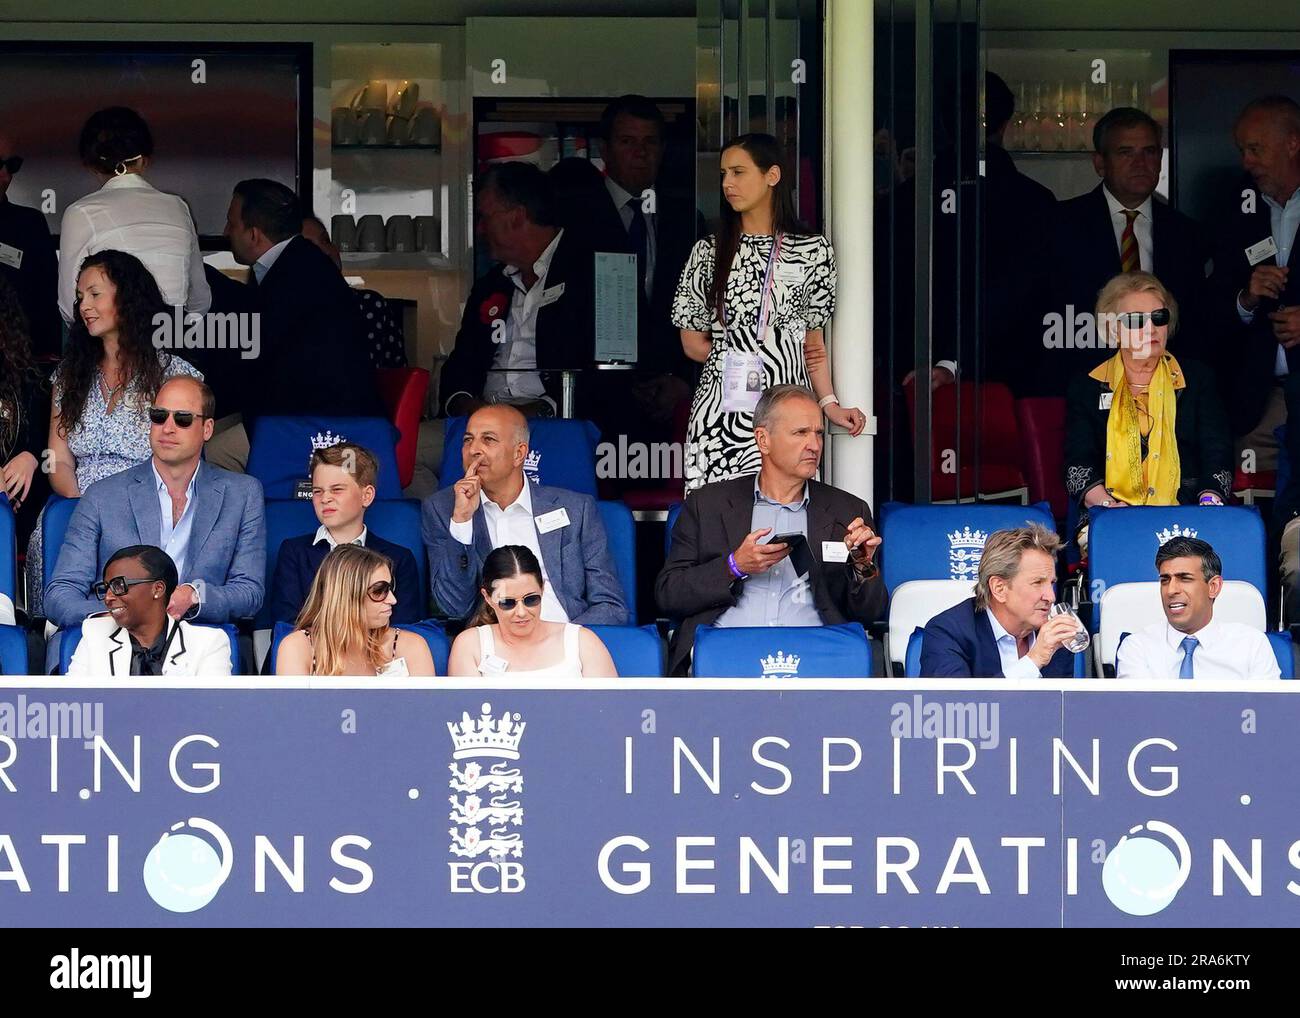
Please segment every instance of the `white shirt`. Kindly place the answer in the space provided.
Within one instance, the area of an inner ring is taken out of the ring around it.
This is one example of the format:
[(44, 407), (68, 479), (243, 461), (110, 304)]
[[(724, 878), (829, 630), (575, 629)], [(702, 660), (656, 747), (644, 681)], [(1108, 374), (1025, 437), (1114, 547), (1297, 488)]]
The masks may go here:
[[(1003, 677), (1019, 679), (1041, 677), (1041, 671), (1029, 656), (1019, 657), (1017, 638), (1010, 634), (1001, 624), (991, 609), (987, 613), (996, 642), (1001, 662)], [(1029, 635), (1029, 647), (1031, 650), (1036, 641), (1036, 632)]]
[(1117, 653), (1116, 672), (1117, 678), (1162, 679), (1178, 679), (1184, 655), (1181, 643), (1189, 634), (1199, 641), (1192, 657), (1194, 678), (1235, 679), (1280, 679), (1280, 668), (1265, 633), (1240, 623), (1212, 621), (1194, 634), (1181, 633), (1165, 621), (1153, 624), (1125, 638)]
[(161, 529), (159, 545), (172, 559), (182, 582), (185, 574), (194, 515), (194, 492), (198, 473), (202, 466), (202, 460), (198, 464), (187, 485), (185, 496), (185, 506), (179, 519), (173, 525), (173, 502), (165, 481), (161, 477), (151, 458), (151, 465), (155, 478), (161, 518)]
[[(529, 548), (537, 558), (543, 573), (543, 597), (540, 617), (545, 621), (567, 623), (569, 619), (550, 584), (542, 554), (531, 502), (531, 483), (525, 475), (519, 497), (510, 505), (503, 508), (485, 496), (481, 497), (481, 506), (490, 541), (494, 549), (506, 545), (521, 545)], [(463, 522), (451, 521), (449, 525), (450, 534), (465, 547), (473, 545), (473, 520)]]
[[(549, 268), (564, 231), (561, 229), (535, 262), (532, 269), (536, 279), (531, 288), (525, 288), (520, 269), (514, 266), (507, 266), (503, 272), (513, 285), (509, 313), (505, 326), (505, 339), (494, 352), (493, 369), (515, 369), (506, 374), (488, 370), (482, 397), (488, 402), (545, 397), (545, 389), (536, 368), (536, 337), (537, 317), (546, 296), (546, 279)], [(552, 294), (551, 301), (560, 295)]]
[[(1153, 199), (1149, 196), (1136, 210), (1138, 214), (1134, 221), (1134, 235), (1138, 245), (1141, 269), (1148, 272), (1153, 271)], [(1118, 252), (1120, 249), (1121, 239), (1127, 223), (1124, 206), (1112, 195), (1104, 183), (1102, 188), (1109, 211)]]
[(256, 281), (260, 284), (285, 248), (295, 238), (292, 236), (275, 244), (261, 255), (255, 262), (252, 268)]
[[(647, 234), (644, 290), (647, 298), (651, 296), (657, 253), (657, 213), (645, 212), (643, 207), (642, 214), (645, 221)], [(629, 208), (627, 202), (632, 201), (642, 204), (642, 198), (627, 191), (610, 177), (605, 176), (605, 185), (620, 216), (625, 232), (630, 231), (634, 215), (633, 209)]]
[(183, 305), (186, 311), (207, 312), (212, 300), (204, 272), (204, 265), (194, 224), (186, 203), (180, 197), (155, 190), (141, 175), (131, 173), (109, 179), (100, 189), (70, 204), (63, 215), (60, 236), (58, 301), (63, 320), (72, 322), (75, 307), (77, 275), (86, 256), (109, 248), (135, 255), (152, 274), (167, 305)]
[[(338, 543), (333, 537), (326, 526), (323, 523), (317, 530), (312, 543), (314, 545), (324, 541), (329, 545), (330, 551), (338, 546)], [(368, 532), (368, 528), (364, 526), (359, 536), (350, 542), (351, 545), (365, 546)]]
[[(1287, 201), (1285, 206), (1280, 205), (1272, 198), (1261, 193), (1264, 202), (1269, 206), (1271, 235), (1277, 248), (1277, 252), (1274, 258), (1276, 264), (1281, 267), (1288, 266), (1290, 251), (1294, 243), (1300, 221), (1300, 188)], [(1290, 373), (1285, 349), (1279, 342), (1275, 358), (1275, 377), (1284, 377)], [(1254, 311), (1247, 311), (1242, 305), (1238, 294), (1237, 311), (1242, 321), (1248, 324), (1253, 321)]]

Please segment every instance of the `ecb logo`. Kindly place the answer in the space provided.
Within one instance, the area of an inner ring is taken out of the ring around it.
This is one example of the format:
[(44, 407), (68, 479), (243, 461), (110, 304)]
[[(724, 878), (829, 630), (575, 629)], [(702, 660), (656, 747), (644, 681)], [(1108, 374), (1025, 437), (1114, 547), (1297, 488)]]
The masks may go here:
[[(453, 743), (450, 786), (451, 821), (449, 853), (470, 861), (449, 862), (451, 893), (518, 893), (525, 888), (524, 869), (521, 860), (524, 846), (519, 828), (523, 823), (523, 808), (517, 797), (523, 788), (522, 771), (509, 762), (519, 760), (519, 747), (526, 724), (517, 713), (504, 712), (499, 720), (493, 717), (490, 704), (484, 703), (478, 720), (463, 712), (461, 721), (446, 724)], [(485, 759), (497, 760), (487, 767)], [(487, 860), (473, 862), (486, 854)], [(457, 761), (468, 761), (463, 767)]]

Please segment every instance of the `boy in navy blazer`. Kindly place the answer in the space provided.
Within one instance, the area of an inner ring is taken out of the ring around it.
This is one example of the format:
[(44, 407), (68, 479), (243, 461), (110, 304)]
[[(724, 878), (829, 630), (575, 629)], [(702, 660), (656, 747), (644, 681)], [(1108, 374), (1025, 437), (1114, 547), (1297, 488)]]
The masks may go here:
[(1069, 614), (1050, 617), (1048, 613), (1054, 601), (1055, 555), (1061, 544), (1057, 535), (1036, 523), (1025, 527), (998, 531), (988, 536), (980, 562), (975, 596), (933, 617), (925, 628), (920, 665), (922, 677), (1009, 678), (1072, 677), (1074, 657), (1066, 647), (1081, 625)]
[(342, 442), (313, 452), (309, 466), (312, 485), (312, 504), (321, 526), (313, 533), (290, 538), (281, 543), (272, 587), (270, 608), (276, 621), (294, 622), (304, 605), (312, 583), (328, 552), (340, 544), (360, 544), (392, 559), (397, 602), (392, 615), (393, 623), (414, 623), (425, 617), (426, 592), (420, 588), (416, 563), (411, 550), (389, 542), (369, 531), (364, 522), (365, 509), (376, 499), (377, 460), (370, 451), (354, 443)]

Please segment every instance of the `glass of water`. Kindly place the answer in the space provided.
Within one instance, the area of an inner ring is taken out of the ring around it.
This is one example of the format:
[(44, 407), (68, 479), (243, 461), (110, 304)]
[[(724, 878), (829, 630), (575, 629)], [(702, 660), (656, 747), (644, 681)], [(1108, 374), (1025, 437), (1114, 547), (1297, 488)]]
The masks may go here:
[(1072, 653), (1079, 653), (1087, 649), (1090, 644), (1090, 635), (1086, 628), (1078, 618), (1076, 612), (1067, 604), (1063, 602), (1055, 602), (1049, 610), (1049, 618), (1058, 616), (1067, 615), (1075, 621), (1078, 628), (1074, 637), (1063, 644)]

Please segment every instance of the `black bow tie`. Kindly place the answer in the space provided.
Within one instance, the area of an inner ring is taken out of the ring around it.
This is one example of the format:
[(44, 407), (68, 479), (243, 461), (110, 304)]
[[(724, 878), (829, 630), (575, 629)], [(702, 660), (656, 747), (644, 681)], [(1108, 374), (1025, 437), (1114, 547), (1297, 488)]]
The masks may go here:
[(168, 626), (164, 629), (151, 647), (143, 647), (130, 638), (131, 648), (131, 656), (130, 675), (151, 676), (161, 676), (165, 657), (176, 628), (173, 624), (171, 636), (167, 633)]

